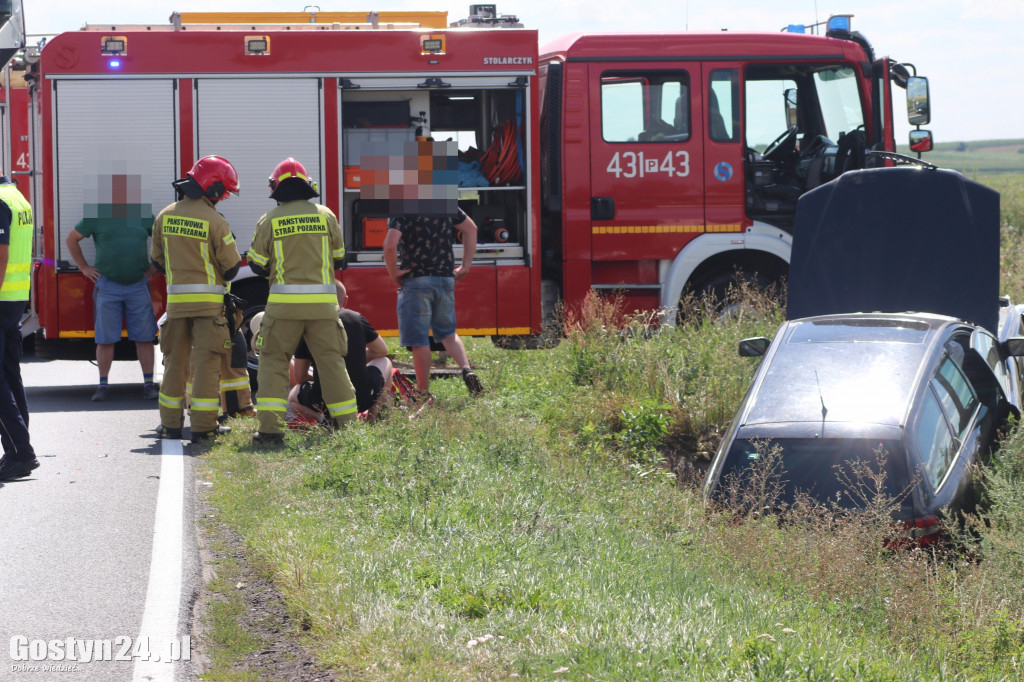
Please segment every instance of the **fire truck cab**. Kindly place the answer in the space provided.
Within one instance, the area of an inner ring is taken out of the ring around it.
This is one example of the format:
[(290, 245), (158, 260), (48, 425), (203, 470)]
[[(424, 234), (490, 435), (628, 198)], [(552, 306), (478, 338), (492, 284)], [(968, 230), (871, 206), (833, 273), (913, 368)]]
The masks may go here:
[(545, 279), (557, 280), (566, 301), (579, 301), (589, 289), (615, 291), (624, 297), (626, 310), (664, 310), (664, 321), (672, 324), (680, 297), (686, 290), (721, 295), (739, 276), (765, 284), (782, 279), (787, 273), (797, 199), (805, 192), (849, 170), (883, 163), (866, 153), (870, 150), (895, 151), (890, 81), (902, 87), (911, 79), (927, 110), (927, 80), (910, 78), (908, 67), (875, 57), (866, 39), (849, 29), (849, 17), (832, 17), (826, 35), (805, 35), (803, 26), (775, 34), (722, 32), (710, 34), (576, 35), (558, 41), (542, 49), (542, 190), (546, 244)]

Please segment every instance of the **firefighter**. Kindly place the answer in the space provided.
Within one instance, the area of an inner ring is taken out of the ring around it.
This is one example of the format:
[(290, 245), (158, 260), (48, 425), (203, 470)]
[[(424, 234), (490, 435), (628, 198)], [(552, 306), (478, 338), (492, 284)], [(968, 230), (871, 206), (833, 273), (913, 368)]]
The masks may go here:
[(181, 438), (186, 389), (191, 364), (192, 392), (190, 408), (191, 440), (195, 444), (228, 430), (218, 425), (220, 368), (223, 356), (231, 350), (230, 329), (223, 310), (227, 284), (238, 272), (241, 262), (233, 236), (225, 219), (215, 208), (216, 203), (239, 190), (238, 175), (230, 162), (218, 156), (207, 156), (197, 161), (184, 178), (173, 183), (181, 199), (162, 210), (154, 222), (151, 256), (155, 266), (167, 276), (167, 318), (160, 331), (160, 346), (164, 356), (164, 373), (159, 395), (161, 423), (160, 434), (163, 438)]
[(345, 252), (342, 234), (335, 214), (329, 208), (309, 201), (319, 195), (302, 164), (290, 157), (277, 165), (270, 178), (271, 197), (279, 204), (259, 219), (248, 257), (249, 265), (256, 274), (270, 279), (268, 300), (256, 343), (259, 353), (257, 412), (259, 429), (253, 437), (253, 442), (277, 445), (283, 442), (283, 431), (289, 387), (289, 362), (301, 338), (305, 338), (320, 372), (328, 415), (338, 427), (357, 418), (356, 395), (343, 362), (347, 349), (347, 338), (339, 317), (334, 271), (342, 267)]

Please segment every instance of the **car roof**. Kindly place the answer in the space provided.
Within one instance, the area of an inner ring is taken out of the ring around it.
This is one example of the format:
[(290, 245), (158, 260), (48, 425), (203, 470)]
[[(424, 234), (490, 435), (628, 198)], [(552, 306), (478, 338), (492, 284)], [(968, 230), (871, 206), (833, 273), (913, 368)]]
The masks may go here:
[(933, 350), (944, 329), (960, 321), (944, 316), (921, 314), (854, 314), (819, 316), (788, 321), (779, 330), (750, 391), (741, 419), (741, 426), (779, 424), (816, 423), (821, 425), (851, 423), (899, 426), (904, 424), (923, 364), (934, 354)]

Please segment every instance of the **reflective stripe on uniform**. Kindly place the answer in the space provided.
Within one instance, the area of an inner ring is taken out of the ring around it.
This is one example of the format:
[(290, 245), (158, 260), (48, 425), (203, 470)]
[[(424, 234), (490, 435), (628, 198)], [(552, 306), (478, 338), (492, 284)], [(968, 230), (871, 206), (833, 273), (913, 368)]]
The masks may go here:
[(328, 404), (327, 406), (329, 413), (332, 417), (337, 417), (342, 415), (355, 414), (357, 411), (357, 403), (355, 398), (351, 400), (338, 403)]
[(198, 399), (193, 396), (191, 400), (191, 409), (194, 411), (219, 411), (220, 407), (220, 402), (219, 398), (213, 399)]
[(326, 293), (336, 295), (336, 285), (319, 284), (313, 285), (274, 284), (273, 284), (270, 288), (270, 293), (287, 294), (315, 294)]
[(285, 412), (287, 407), (287, 400), (285, 399), (257, 396), (257, 409), (259, 410), (279, 412)]
[(167, 286), (167, 293), (170, 294), (210, 293), (224, 295), (227, 291), (227, 287), (221, 285), (201, 284), (183, 284), (181, 285), (171, 285)]
[(223, 241), (224, 245), (229, 245), (235, 242), (234, 234), (229, 232), (228, 235), (225, 236), (222, 241)]
[(276, 267), (275, 274), (275, 280), (280, 283), (284, 283), (284, 256), (282, 244), (280, 240), (275, 240), (274, 244), (275, 256), (275, 263)]
[(207, 276), (207, 282), (211, 284), (217, 281), (215, 277), (213, 267), (210, 259), (209, 246), (209, 242), (203, 242), (201, 245), (201, 254), (204, 262), (204, 266)]
[(268, 297), (268, 303), (337, 303), (337, 295), (333, 293), (329, 294), (277, 294), (271, 293)]
[(167, 299), (168, 302), (181, 303), (209, 302), (215, 303), (223, 301), (223, 294), (168, 294)]
[(248, 251), (248, 260), (262, 267), (265, 267), (269, 261), (269, 257), (261, 254), (252, 250)]
[(172, 409), (181, 409), (183, 406), (184, 397), (176, 397), (168, 396), (161, 392), (160, 391), (158, 401), (160, 405)]
[(222, 380), (219, 385), (221, 391), (231, 391), (249, 387), (249, 379), (247, 378), (239, 378), (227, 380)]
[(168, 238), (165, 234), (162, 238), (164, 261), (163, 267), (164, 267), (166, 283), (169, 287), (172, 283), (174, 269), (171, 265), (171, 251), (169, 248)]

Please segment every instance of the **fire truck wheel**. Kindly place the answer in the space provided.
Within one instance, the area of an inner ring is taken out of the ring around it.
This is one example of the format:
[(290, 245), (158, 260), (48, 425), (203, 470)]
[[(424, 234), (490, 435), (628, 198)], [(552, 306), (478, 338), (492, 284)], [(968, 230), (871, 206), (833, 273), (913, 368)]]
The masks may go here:
[(679, 322), (684, 324), (687, 320), (710, 314), (717, 319), (725, 319), (740, 315), (745, 311), (753, 311), (772, 299), (779, 300), (781, 288), (778, 281), (760, 273), (753, 273), (742, 271), (720, 274), (710, 279), (698, 290), (685, 293), (679, 304)]

